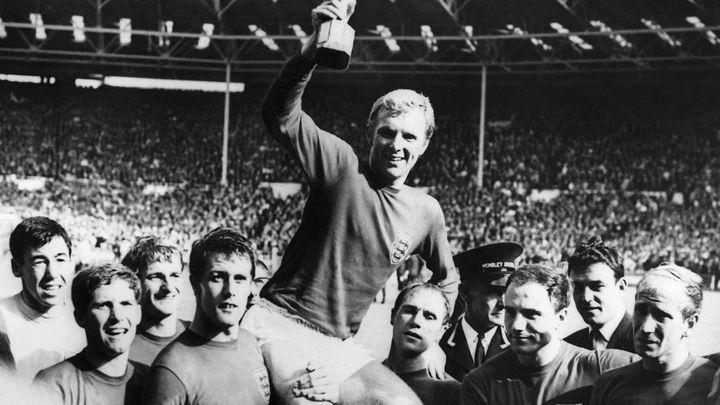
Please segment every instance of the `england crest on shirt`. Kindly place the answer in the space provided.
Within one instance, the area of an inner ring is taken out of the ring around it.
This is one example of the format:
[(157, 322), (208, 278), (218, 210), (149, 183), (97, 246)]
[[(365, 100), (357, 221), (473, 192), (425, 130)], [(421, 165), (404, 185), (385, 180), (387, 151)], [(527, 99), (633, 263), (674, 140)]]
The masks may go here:
[(390, 251), (390, 260), (393, 265), (399, 264), (407, 256), (412, 240), (409, 236), (399, 231), (396, 235)]
[(266, 368), (260, 368), (253, 371), (253, 374), (255, 378), (257, 386), (264, 398), (267, 403), (270, 399), (271, 388), (268, 374)]

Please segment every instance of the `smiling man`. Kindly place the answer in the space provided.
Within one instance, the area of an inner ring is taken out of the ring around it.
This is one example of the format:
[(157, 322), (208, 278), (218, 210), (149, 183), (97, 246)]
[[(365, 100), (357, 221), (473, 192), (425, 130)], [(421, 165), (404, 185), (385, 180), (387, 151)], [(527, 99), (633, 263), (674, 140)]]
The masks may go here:
[(502, 352), (468, 374), (463, 381), (461, 400), (462, 405), (481, 404), (512, 404), (516, 405), (533, 404), (568, 404), (585, 403), (589, 398), (592, 386), (602, 372), (631, 363), (635, 358), (633, 354), (618, 350), (590, 351), (566, 343), (559, 337), (559, 329), (566, 316), (570, 297), (570, 283), (567, 276), (541, 265), (524, 265), (511, 275), (505, 297), (505, 326), (509, 336), (511, 350)]
[(340, 396), (343, 403), (394, 404), (417, 403), (415, 396), (399, 378), (370, 357), (366, 350), (351, 339), (380, 289), (408, 255), (419, 254), (433, 273), (430, 282), (441, 286), (453, 302), (457, 291), (457, 275), (447, 239), (444, 216), (438, 202), (428, 195), (404, 184), (408, 175), (428, 146), (435, 128), (433, 109), (428, 98), (412, 90), (396, 90), (379, 98), (371, 108), (366, 128), (371, 153), (367, 160), (357, 156), (350, 145), (335, 135), (321, 129), (302, 109), (301, 99), (315, 66), (317, 32), (323, 19), (348, 19), (354, 10), (354, 1), (324, 1), (311, 12), (314, 33), (304, 44), (301, 54), (289, 60), (269, 90), (263, 103), (263, 118), (270, 135), (292, 155), (310, 186), (310, 192), (299, 228), (286, 250), (280, 267), (262, 290), (260, 301), (249, 310), (241, 325), (258, 337), (270, 371), (274, 388), (284, 403), (304, 403), (304, 398), (296, 398), (292, 390), (292, 383), (311, 361), (324, 357), (337, 366), (334, 376), (341, 384)]
[(142, 319), (130, 352), (130, 360), (149, 366), (161, 350), (187, 328), (189, 323), (178, 319), (178, 306), (181, 298), (183, 282), (182, 278), (183, 266), (182, 257), (178, 248), (154, 236), (146, 236), (138, 239), (123, 258), (122, 263), (134, 272), (141, 279), (142, 291), (141, 305), (142, 311)]
[(595, 237), (579, 245), (568, 261), (568, 272), (573, 284), (573, 296), (576, 307), (588, 327), (575, 332), (565, 338), (568, 343), (588, 349), (605, 349), (609, 348), (635, 352), (633, 342), (633, 332), (631, 316), (626, 312), (622, 295), (627, 286), (622, 260), (617, 250), (603, 243), (602, 239)]
[(69, 296), (69, 285), (74, 273), (71, 241), (65, 229), (55, 221), (46, 217), (32, 217), (24, 220), (12, 231), (10, 238), (11, 265), (13, 274), (22, 280), (22, 289), (18, 294), (0, 300), (0, 368), (8, 374), (17, 376), (20, 381), (30, 382), (37, 372), (78, 353), (86, 345), (83, 332), (74, 321)]
[(656, 404), (715, 404), (718, 399), (717, 388), (712, 396), (708, 397), (718, 364), (708, 360), (690, 355), (688, 337), (698, 323), (703, 297), (703, 279), (688, 269), (669, 263), (664, 263), (646, 273), (638, 284), (633, 314), (634, 340), (637, 353), (642, 357), (642, 361), (612, 371), (602, 375), (594, 389), (591, 404), (622, 404), (633, 405)]
[(449, 300), (438, 287), (430, 284), (415, 284), (407, 287), (399, 293), (391, 313), (391, 322), (393, 329), (391, 350), (387, 358), (383, 363), (407, 383), (420, 398), (424, 405), (440, 404), (447, 405), (458, 404), (461, 384), (453, 379), (439, 380), (430, 376), (427, 367), (427, 361), (423, 355), (436, 343), (442, 333), (450, 315), (451, 310)]
[(111, 265), (103, 265), (83, 270), (77, 274), (72, 285), (72, 298), (75, 308), (74, 315), (78, 325), (84, 329), (88, 345), (78, 354), (38, 373), (34, 381), (39, 387), (47, 390), (51, 404), (58, 401), (64, 404), (137, 404), (140, 398), (145, 370), (144, 366), (134, 366), (128, 362), (129, 352), (141, 314), (139, 302), (141, 291), (140, 282), (131, 271), (123, 267)]

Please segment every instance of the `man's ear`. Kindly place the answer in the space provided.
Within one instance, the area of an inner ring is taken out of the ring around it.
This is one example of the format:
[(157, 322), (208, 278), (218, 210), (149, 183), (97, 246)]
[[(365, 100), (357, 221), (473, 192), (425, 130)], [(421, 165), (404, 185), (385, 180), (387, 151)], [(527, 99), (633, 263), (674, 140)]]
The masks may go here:
[(557, 314), (558, 317), (560, 321), (560, 324), (564, 322), (567, 316), (568, 310), (567, 308), (562, 308)]
[(73, 312), (74, 317), (78, 326), (79, 326), (84, 329), (85, 328), (87, 324), (85, 316), (82, 312), (77, 309), (76, 308)]
[(694, 328), (697, 323), (699, 319), (699, 314), (695, 313), (687, 319), (685, 321), (688, 331)]
[(12, 272), (15, 277), (20, 278), (22, 275), (22, 268), (21, 263), (20, 263), (14, 258), (11, 259), (11, 264)]
[(428, 147), (430, 142), (430, 138), (426, 137), (424, 144), (420, 153), (420, 155), (423, 155)]
[(620, 279), (616, 281), (616, 285), (620, 291), (624, 291), (627, 287), (627, 280), (623, 277), (620, 278)]

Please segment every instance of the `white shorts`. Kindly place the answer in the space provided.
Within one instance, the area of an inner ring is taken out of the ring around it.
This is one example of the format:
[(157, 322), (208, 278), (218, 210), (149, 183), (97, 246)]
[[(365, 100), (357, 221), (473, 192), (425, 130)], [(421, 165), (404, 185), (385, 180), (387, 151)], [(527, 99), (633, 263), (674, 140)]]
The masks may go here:
[(241, 323), (241, 327), (255, 335), (261, 348), (274, 390), (287, 401), (300, 402), (293, 399), (292, 384), (306, 373), (306, 367), (310, 361), (325, 366), (338, 383), (343, 382), (370, 362), (374, 360), (366, 349), (351, 338), (343, 340), (323, 333), (313, 325), (304, 319), (287, 311), (265, 299), (261, 299), (246, 312)]

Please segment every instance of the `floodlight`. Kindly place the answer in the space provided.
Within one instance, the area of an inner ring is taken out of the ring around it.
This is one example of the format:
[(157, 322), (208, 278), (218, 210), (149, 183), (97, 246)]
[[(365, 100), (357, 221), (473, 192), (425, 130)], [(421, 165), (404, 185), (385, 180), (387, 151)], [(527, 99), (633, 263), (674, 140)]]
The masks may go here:
[(682, 45), (681, 40), (671, 37), (667, 32), (663, 31), (662, 27), (657, 23), (649, 19), (641, 18), (641, 22), (647, 27), (655, 32), (660, 38), (673, 47), (678, 47)]
[(425, 40), (426, 45), (431, 52), (435, 52), (438, 50), (437, 41), (434, 37), (434, 33), (429, 25), (421, 25), (421, 35)]
[[(468, 39), (465, 40), (465, 41), (469, 51), (474, 52), (476, 51), (476, 47), (474, 41), (472, 41)], [(464, 30), (467, 36), (472, 37), (474, 31), (472, 26), (468, 25), (469, 26), (464, 26)]]
[[(576, 45), (583, 50), (589, 51), (593, 49), (592, 45), (591, 45), (578, 36), (574, 35), (569, 35), (568, 38), (572, 43)], [(559, 33), (568, 34), (569, 30), (565, 28), (561, 23), (553, 22), (549, 25)]]
[(622, 35), (614, 33), (611, 28), (601, 21), (599, 20), (591, 20), (590, 25), (594, 27), (599, 31), (608, 34), (610, 38), (623, 48), (631, 48), (634, 46), (630, 42), (625, 39)]
[(73, 28), (73, 34), (74, 42), (80, 43), (85, 42), (86, 38), (84, 30), (85, 29), (84, 20), (83, 16), (78, 15), (74, 15), (71, 17), (71, 21)]
[(280, 51), (278, 46), (273, 39), (267, 37), (267, 33), (256, 25), (251, 23), (248, 27), (250, 31), (254, 33), (256, 37), (260, 38), (263, 44), (269, 49), (273, 51)]
[(128, 46), (131, 42), (131, 34), (132, 28), (131, 23), (131, 19), (127, 18), (121, 18), (119, 21), (119, 28), (120, 32), (119, 36), (120, 42), (120, 46)]
[(400, 48), (398, 42), (392, 38), (392, 34), (389, 28), (383, 25), (376, 25), (376, 31), (381, 37), (385, 39), (384, 41), (389, 50), (393, 53), (396, 53), (400, 51)]
[[(160, 29), (162, 33), (172, 33), (174, 24), (173, 21), (168, 20), (162, 21), (160, 25)], [(170, 45), (170, 38), (161, 34), (158, 38), (158, 45), (162, 47), (166, 47)]]
[[(697, 28), (705, 28), (706, 26), (698, 17), (694, 16), (687, 16), (686, 21), (692, 25)], [(708, 40), (711, 44), (716, 45), (720, 45), (720, 40), (714, 32), (710, 30), (706, 30), (705, 33)]]
[(35, 27), (35, 39), (42, 41), (48, 38), (44, 26), (42, 15), (38, 13), (31, 13), (29, 16), (30, 21)]
[[(532, 44), (538, 48), (543, 51), (548, 52), (552, 50), (552, 46), (544, 42), (541, 38), (531, 37), (530, 40)], [(520, 36), (524, 36), (529, 34), (522, 29), (511, 24), (509, 24), (506, 26), (509, 31), (515, 35)]]
[(202, 26), (202, 31), (203, 31), (202, 35), (198, 39), (198, 41), (195, 47), (196, 49), (201, 50), (208, 48), (210, 42), (210, 38), (213, 34), (214, 30), (214, 24), (208, 23), (204, 23)]
[(289, 27), (293, 30), (294, 33), (299, 39), (303, 45), (308, 41), (308, 38), (306, 33), (302, 28), (300, 25), (294, 24)]

